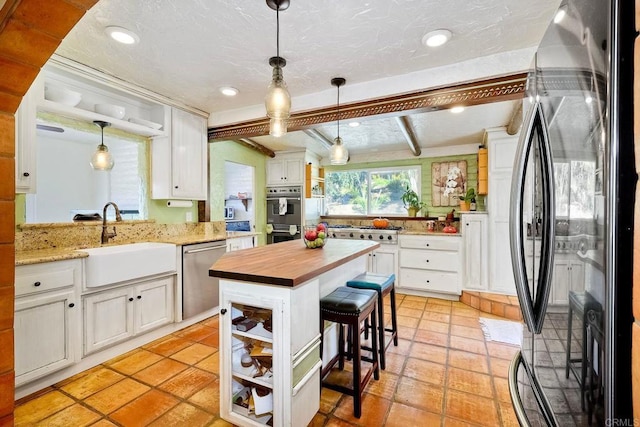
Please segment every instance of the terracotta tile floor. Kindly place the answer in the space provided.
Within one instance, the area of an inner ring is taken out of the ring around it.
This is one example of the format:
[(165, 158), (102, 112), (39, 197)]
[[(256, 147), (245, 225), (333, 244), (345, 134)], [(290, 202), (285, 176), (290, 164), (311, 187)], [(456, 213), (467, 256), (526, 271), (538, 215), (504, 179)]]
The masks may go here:
[[(467, 426), (518, 426), (509, 397), (507, 381), (509, 361), (518, 348), (494, 342), (486, 342), (478, 322), (478, 316), (491, 317), (462, 303), (398, 294), (397, 298), (400, 342), (398, 347), (390, 346), (387, 352), (387, 370), (381, 372), (380, 381), (370, 381), (364, 396), (362, 418), (353, 418), (352, 397), (323, 388), (319, 411), (312, 422), (312, 426)], [(219, 418), (218, 320), (216, 316), (141, 347), (16, 402), (15, 425), (60, 426), (220, 426), (231, 425)]]

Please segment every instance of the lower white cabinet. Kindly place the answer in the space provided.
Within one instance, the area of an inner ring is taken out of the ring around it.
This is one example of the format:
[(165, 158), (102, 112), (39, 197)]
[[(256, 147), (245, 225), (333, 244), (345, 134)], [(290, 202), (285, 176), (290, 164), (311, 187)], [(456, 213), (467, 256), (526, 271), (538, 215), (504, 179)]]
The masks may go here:
[(387, 275), (394, 274), (398, 276), (398, 248), (394, 245), (389, 247), (383, 246), (369, 254), (367, 266), (367, 271), (373, 273)]
[(79, 358), (79, 348), (80, 308), (77, 304), (77, 290), (81, 276), (81, 264), (79, 260), (62, 261), (22, 266), (16, 267), (14, 335), (15, 339), (15, 384), (18, 386), (74, 364)]
[(569, 305), (569, 291), (579, 292), (583, 292), (585, 288), (585, 271), (584, 262), (578, 259), (577, 255), (573, 254), (555, 254), (554, 261), (552, 284), (550, 299), (548, 304), (557, 305)]
[(489, 248), (488, 239), (488, 219), (487, 214), (462, 214), (460, 219), (463, 244), (464, 282), (462, 287), (466, 289), (485, 290), (488, 288), (489, 278), (489, 259), (488, 252)]
[(460, 271), (462, 267), (460, 248), (460, 236), (410, 235), (401, 235), (399, 239), (400, 247), (399, 271), (400, 275), (398, 288), (429, 292), (460, 294), (461, 282)]
[(173, 313), (173, 304), (175, 276), (170, 276), (91, 294), (83, 297), (84, 327), (84, 356), (98, 350), (125, 340), (131, 337), (172, 322), (174, 318)]
[(227, 252), (244, 249), (250, 248), (254, 248), (254, 236), (249, 236), (245, 237), (238, 237), (227, 239), (226, 246), (227, 244)]

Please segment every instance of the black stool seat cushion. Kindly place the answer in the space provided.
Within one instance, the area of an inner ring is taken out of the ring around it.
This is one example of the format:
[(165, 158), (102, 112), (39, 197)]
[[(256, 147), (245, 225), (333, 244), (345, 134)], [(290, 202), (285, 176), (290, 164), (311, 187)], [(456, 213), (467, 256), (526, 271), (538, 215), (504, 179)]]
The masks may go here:
[(386, 275), (376, 274), (367, 272), (359, 275), (345, 284), (349, 287), (364, 289), (370, 289), (375, 290), (384, 294), (395, 282), (395, 274)]
[(320, 300), (320, 305), (321, 311), (359, 316), (361, 312), (376, 301), (377, 295), (377, 291), (344, 287), (340, 287), (335, 290)]

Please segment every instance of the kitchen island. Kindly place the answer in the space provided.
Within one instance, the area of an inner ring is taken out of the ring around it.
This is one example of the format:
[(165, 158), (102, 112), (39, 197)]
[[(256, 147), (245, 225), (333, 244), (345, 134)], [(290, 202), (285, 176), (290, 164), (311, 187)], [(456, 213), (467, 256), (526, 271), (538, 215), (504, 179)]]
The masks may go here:
[[(320, 368), (336, 351), (336, 325), (324, 329), (323, 355), (320, 354), (320, 324), (319, 299), (366, 270), (368, 254), (380, 246), (377, 242), (329, 239), (323, 249), (307, 249), (301, 240), (289, 241), (226, 254), (210, 267), (209, 274), (220, 279), (220, 413), (222, 418), (236, 425), (308, 425), (319, 408), (320, 396)], [(252, 357), (243, 366), (241, 357), (246, 354)], [(248, 405), (250, 395), (253, 406)]]

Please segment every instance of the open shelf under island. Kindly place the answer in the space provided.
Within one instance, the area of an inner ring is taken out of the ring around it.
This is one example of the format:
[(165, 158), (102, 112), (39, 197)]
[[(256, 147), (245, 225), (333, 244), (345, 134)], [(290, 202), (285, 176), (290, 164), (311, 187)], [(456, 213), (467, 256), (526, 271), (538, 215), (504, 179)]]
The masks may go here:
[[(378, 243), (365, 241), (329, 239), (323, 249), (307, 249), (299, 239), (225, 254), (209, 269), (209, 275), (220, 278), (220, 416), (233, 424), (244, 426), (275, 425), (307, 425), (319, 409), (320, 397), (320, 370), (324, 361), (330, 360), (337, 350), (337, 328), (335, 324), (324, 330), (323, 355), (320, 355), (320, 324), (319, 299), (366, 270), (368, 254), (379, 247)], [(256, 347), (265, 348), (265, 343), (270, 356), (254, 357)], [(265, 339), (265, 329), (271, 333), (270, 339)], [(246, 370), (241, 369), (243, 357), (246, 362)]]

